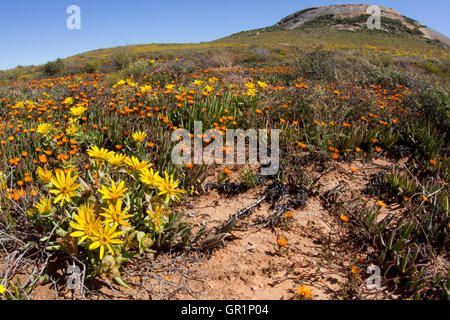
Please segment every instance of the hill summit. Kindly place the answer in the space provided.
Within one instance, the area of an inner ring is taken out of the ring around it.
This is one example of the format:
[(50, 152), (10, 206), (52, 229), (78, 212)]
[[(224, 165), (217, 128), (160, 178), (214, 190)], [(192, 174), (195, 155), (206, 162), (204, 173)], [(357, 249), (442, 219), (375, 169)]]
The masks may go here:
[[(316, 7), (309, 8), (298, 11), (282, 19), (277, 25), (288, 30), (311, 27), (319, 25), (329, 25), (336, 29), (356, 31), (366, 27), (367, 20), (370, 15), (366, 12), (370, 5), (364, 4), (344, 4), (342, 5), (336, 5)], [(381, 17), (381, 28), (383, 31), (398, 32), (405, 32), (422, 37), (429, 40), (437, 40), (450, 46), (450, 39), (446, 36), (434, 30), (429, 28), (417, 21), (400, 14), (397, 10), (380, 5)]]

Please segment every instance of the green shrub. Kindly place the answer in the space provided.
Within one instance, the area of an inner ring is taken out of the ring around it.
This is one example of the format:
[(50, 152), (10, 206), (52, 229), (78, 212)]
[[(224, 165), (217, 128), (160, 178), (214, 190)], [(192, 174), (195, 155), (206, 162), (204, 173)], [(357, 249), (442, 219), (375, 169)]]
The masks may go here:
[(335, 80), (336, 66), (336, 59), (334, 53), (324, 50), (320, 48), (309, 50), (296, 54), (291, 63), (292, 67), (296, 70), (298, 77), (307, 78), (313, 80), (326, 80), (331, 81)]
[(450, 116), (450, 100), (447, 90), (424, 84), (420, 87), (415, 89), (412, 94), (405, 97), (404, 101), (404, 105), (411, 113), (419, 113), (423, 119), (433, 124), (434, 127), (446, 135), (450, 127), (450, 125), (448, 120)]
[(64, 61), (60, 58), (55, 61), (49, 62), (44, 66), (44, 72), (49, 75), (53, 76), (62, 74), (65, 70), (66, 67)]
[(433, 74), (438, 74), (440, 71), (438, 67), (433, 62), (429, 61), (425, 61), (422, 65), (422, 68), (426, 71)]
[(118, 70), (121, 70), (125, 68), (129, 65), (137, 60), (137, 55), (128, 48), (126, 47), (117, 47), (119, 48), (115, 48), (111, 56), (112, 63), (115, 65)]
[(145, 75), (149, 75), (154, 69), (153, 65), (155, 65), (150, 61), (152, 60), (140, 60), (126, 67), (122, 72), (127, 76), (132, 76), (137, 79), (142, 79)]
[(100, 69), (100, 62), (97, 60), (93, 60), (88, 62), (87, 62), (85, 67), (85, 71), (88, 73), (98, 73)]

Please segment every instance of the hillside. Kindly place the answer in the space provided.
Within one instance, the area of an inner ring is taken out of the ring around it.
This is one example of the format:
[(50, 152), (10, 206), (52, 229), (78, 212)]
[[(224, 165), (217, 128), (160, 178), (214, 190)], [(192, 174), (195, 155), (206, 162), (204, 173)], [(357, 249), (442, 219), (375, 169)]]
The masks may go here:
[[(123, 47), (100, 49), (76, 55), (63, 60), (68, 67), (67, 73), (72, 74), (83, 72), (83, 68), (90, 64), (105, 66), (104, 68), (94, 68), (104, 72), (109, 72), (125, 50), (130, 55), (129, 60), (145, 59), (176, 54), (181, 56), (186, 53), (197, 52), (209, 55), (219, 51), (225, 51), (239, 53), (256, 46), (273, 50), (279, 50), (289, 52), (292, 47), (301, 48), (307, 48), (320, 46), (332, 50), (346, 50), (383, 52), (396, 56), (415, 56), (426, 60), (431, 57), (449, 60), (449, 39), (445, 36), (434, 30), (428, 28), (416, 20), (403, 16), (395, 10), (380, 6), (382, 10), (382, 30), (368, 30), (366, 24), (368, 17), (366, 13), (367, 5), (338, 5), (305, 9), (292, 14), (272, 26), (238, 33), (224, 38), (209, 42), (178, 44), (152, 44), (134, 45)], [(21, 66), (14, 69), (0, 72), (0, 83), (10, 80), (39, 78), (45, 75), (44, 66)]]

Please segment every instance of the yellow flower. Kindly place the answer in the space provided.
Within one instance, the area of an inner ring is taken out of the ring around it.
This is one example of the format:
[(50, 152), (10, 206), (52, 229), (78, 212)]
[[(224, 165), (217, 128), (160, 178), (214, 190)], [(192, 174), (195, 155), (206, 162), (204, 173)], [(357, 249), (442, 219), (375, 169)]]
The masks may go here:
[(51, 182), (52, 178), (52, 171), (47, 169), (45, 166), (43, 170), (41, 167), (38, 167), (37, 172), (39, 178), (43, 183), (47, 184)]
[(138, 85), (131, 80), (132, 79), (127, 79), (126, 83), (128, 83), (126, 84), (132, 87), (136, 87)]
[(247, 82), (246, 85), (248, 89), (253, 89), (257, 86), (252, 82)]
[(72, 177), (71, 178), (72, 170), (67, 171), (67, 175), (62, 171), (56, 173), (56, 179), (52, 178), (51, 182), (56, 189), (53, 189), (48, 192), (58, 195), (54, 201), (55, 204), (60, 201), (61, 201), (60, 207), (62, 207), (65, 201), (70, 202), (72, 197), (76, 196), (75, 190), (76, 190), (81, 186), (75, 183), (79, 175)]
[(6, 290), (6, 288), (2, 285), (0, 283), (0, 295), (3, 295)]
[(21, 101), (17, 103), (16, 103), (15, 107), (22, 109), (23, 109), (25, 104), (23, 103), (25, 102)]
[(66, 131), (67, 135), (71, 136), (72, 135), (76, 134), (78, 131), (79, 130), (77, 126), (73, 123), (72, 124), (68, 129), (67, 127)]
[(257, 90), (255, 89), (248, 89), (247, 94), (248, 96), (252, 97), (256, 95), (257, 94)]
[(298, 291), (301, 297), (304, 297), (310, 299), (312, 296), (312, 291), (311, 289), (303, 285), (298, 287)]
[(122, 164), (126, 157), (126, 155), (122, 154), (118, 153), (120, 154), (115, 154), (110, 158), (108, 160), (109, 163), (114, 166), (120, 166)]
[(73, 103), (73, 99), (70, 97), (66, 98), (63, 102), (63, 104), (67, 105), (71, 105)]
[(200, 80), (195, 80), (194, 83), (195, 85), (200, 86), (205, 82)]
[(125, 208), (122, 212), (122, 202), (119, 198), (116, 203), (117, 204), (110, 203), (108, 204), (108, 208), (102, 208), (102, 210), (106, 212), (101, 214), (101, 215), (107, 218), (104, 222), (107, 223), (112, 223), (124, 226), (125, 227), (130, 227), (130, 225), (127, 220), (128, 219), (134, 216), (135, 215), (127, 215), (125, 214), (129, 211), (130, 207)]
[(147, 137), (147, 133), (140, 131), (137, 132), (132, 135), (132, 136), (135, 141), (140, 142), (141, 142)]
[(41, 134), (44, 135), (45, 135), (50, 132), (53, 128), (54, 127), (50, 124), (48, 123), (44, 123), (39, 125), (36, 131)]
[(97, 218), (94, 210), (94, 206), (89, 204), (84, 204), (78, 208), (77, 212), (74, 216), (74, 222), (70, 222), (70, 226), (76, 230), (69, 235), (75, 238), (82, 238), (79, 240), (79, 244), (83, 243), (86, 239), (92, 237), (97, 229), (101, 226), (101, 222), (99, 218)]
[(103, 148), (99, 149), (97, 146), (90, 147), (92, 148), (87, 150), (88, 154), (90, 157), (99, 159), (106, 160), (114, 156), (114, 152), (113, 151), (109, 151)]
[(70, 110), (71, 114), (75, 117), (78, 117), (82, 115), (87, 109), (88, 111), (88, 109), (82, 106), (78, 106), (76, 107), (72, 107)]
[(155, 183), (158, 188), (160, 192), (157, 196), (166, 196), (165, 202), (167, 203), (170, 199), (175, 199), (180, 200), (178, 196), (178, 194), (182, 194), (187, 192), (184, 190), (180, 190), (176, 189), (179, 183), (179, 179), (174, 182), (173, 178), (173, 174), (169, 177), (168, 173), (164, 171), (165, 177), (160, 179)]
[(145, 94), (149, 93), (152, 88), (150, 85), (147, 85), (140, 87), (141, 93), (144, 94)]
[(262, 88), (266, 88), (268, 85), (268, 84), (264, 82), (258, 81), (258, 85)]
[(163, 208), (159, 206), (153, 211), (155, 212), (147, 211), (147, 213), (150, 217), (151, 218), (156, 232), (158, 232), (161, 230), (161, 226), (163, 222), (163, 220), (165, 216), (165, 212)]
[(40, 198), (40, 202), (34, 205), (34, 206), (38, 211), (41, 215), (46, 215), (50, 214), (52, 209), (51, 200), (51, 196), (50, 196), (47, 198), (44, 196)]
[(128, 156), (125, 160), (125, 164), (127, 164), (132, 171), (138, 171), (142, 170), (146, 168), (149, 168), (153, 166), (153, 164), (150, 164), (146, 161), (141, 161), (135, 157), (133, 155), (130, 159)]
[(113, 88), (117, 88), (118, 86), (122, 86), (126, 84), (126, 81), (125, 80), (121, 80), (117, 82), (113, 87)]
[(111, 244), (120, 244), (124, 242), (118, 239), (114, 239), (122, 234), (123, 231), (115, 232), (118, 225), (113, 225), (111, 228), (108, 223), (104, 226), (100, 225), (97, 229), (93, 231), (93, 235), (91, 238), (95, 241), (89, 246), (89, 250), (94, 250), (100, 247), (100, 251), (99, 256), (100, 260), (103, 259), (105, 247), (107, 247), (110, 253), (114, 255), (114, 251), (111, 246)]
[(117, 186), (113, 180), (111, 180), (111, 188), (109, 189), (105, 186), (103, 185), (100, 190), (97, 191), (103, 195), (102, 199), (107, 200), (115, 201), (124, 195), (123, 194), (129, 189), (124, 187), (126, 182), (122, 181)]
[(141, 182), (142, 182), (147, 185), (154, 186), (156, 186), (156, 183), (162, 178), (159, 176), (159, 172), (154, 173), (153, 169), (146, 168), (141, 170), (140, 171), (140, 176)]

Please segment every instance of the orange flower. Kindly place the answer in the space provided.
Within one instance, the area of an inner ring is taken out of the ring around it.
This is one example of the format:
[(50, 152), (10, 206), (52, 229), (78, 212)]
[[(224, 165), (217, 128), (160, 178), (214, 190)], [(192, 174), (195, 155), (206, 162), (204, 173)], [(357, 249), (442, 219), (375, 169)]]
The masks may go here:
[(351, 219), (347, 216), (343, 214), (342, 215), (341, 213), (340, 218), (343, 222), (349, 222), (350, 220)]
[(225, 168), (224, 171), (225, 174), (228, 175), (231, 173), (231, 170), (227, 168)]
[(304, 143), (300, 142), (298, 142), (298, 146), (303, 149), (307, 149), (307, 147)]
[(359, 267), (355, 266), (353, 266), (351, 270), (351, 271), (353, 274), (357, 274), (361, 272), (362, 271)]
[(377, 201), (378, 206), (381, 207), (386, 207), (387, 206), (383, 201), (379, 200), (380, 201)]
[(57, 157), (58, 160), (68, 160), (69, 158), (69, 156), (65, 154), (59, 154)]
[(378, 146), (377, 145), (376, 150), (377, 152), (381, 152), (383, 149)]
[(356, 168), (352, 167), (351, 169), (352, 173), (357, 173), (358, 171)]
[(29, 153), (28, 155), (28, 152), (25, 151), (21, 153), (22, 155), (22, 157), (28, 157)]
[(289, 244), (288, 243), (287, 239), (283, 238), (279, 238), (278, 237), (277, 242), (280, 247), (285, 247)]
[(256, 109), (256, 113), (261, 114), (262, 114), (262, 110), (258, 109)]
[(185, 165), (186, 167), (186, 168), (190, 169), (193, 168), (193, 164), (190, 163)]
[(47, 163), (48, 160), (46, 155), (44, 154), (40, 155), (39, 156), (39, 161), (42, 163)]
[(436, 165), (437, 163), (435, 160), (431, 159), (430, 162), (431, 165)]
[(339, 154), (338, 153), (334, 153), (333, 155), (333, 159), (336, 160), (340, 159), (339, 158)]
[(289, 218), (293, 217), (293, 213), (291, 211), (287, 211), (284, 216), (285, 218)]
[(20, 158), (16, 158), (14, 159), (9, 159), (9, 163), (16, 166), (18, 165), (21, 159)]

